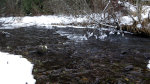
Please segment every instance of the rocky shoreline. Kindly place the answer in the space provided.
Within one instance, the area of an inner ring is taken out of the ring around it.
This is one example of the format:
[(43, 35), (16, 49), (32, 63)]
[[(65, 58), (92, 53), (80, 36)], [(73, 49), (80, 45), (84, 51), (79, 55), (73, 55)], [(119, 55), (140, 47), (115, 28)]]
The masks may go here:
[(150, 49), (147, 45), (147, 47), (143, 44), (141, 44), (137, 45), (133, 43), (131, 45), (119, 42), (104, 41), (96, 40), (89, 40), (77, 43), (68, 39), (66, 36), (61, 36), (57, 33), (57, 29), (48, 29), (29, 27), (29, 28), (7, 29), (1, 29), (0, 32), (0, 50), (4, 52), (8, 52), (13, 54), (22, 55), (35, 65), (33, 71), (34, 77), (36, 80), (36, 84), (92, 84), (144, 84), (148, 84), (150, 81), (150, 73), (149, 69), (146, 68), (147, 63), (150, 58), (149, 53)]

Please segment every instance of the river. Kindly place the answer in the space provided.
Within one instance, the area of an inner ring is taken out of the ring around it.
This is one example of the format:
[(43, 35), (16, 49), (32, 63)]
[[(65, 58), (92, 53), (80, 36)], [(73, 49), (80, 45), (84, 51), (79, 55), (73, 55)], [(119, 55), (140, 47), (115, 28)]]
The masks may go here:
[(37, 84), (60, 83), (94, 83), (92, 84), (101, 83), (120, 83), (118, 84), (127, 83), (142, 83), (144, 84), (150, 82), (150, 66), (149, 62), (150, 58), (150, 37), (145, 37), (137, 36), (133, 34), (126, 32), (119, 31), (111, 28), (83, 28), (63, 27), (65, 28), (57, 27), (53, 27), (49, 29), (48, 28), (40, 27), (34, 27), (11, 29), (2, 29), (0, 30), (9, 33), (3, 36), (1, 34), (0, 47), (1, 51), (9, 52), (10, 53), (22, 55), (35, 65), (34, 66), (33, 71), (34, 77), (37, 81)]

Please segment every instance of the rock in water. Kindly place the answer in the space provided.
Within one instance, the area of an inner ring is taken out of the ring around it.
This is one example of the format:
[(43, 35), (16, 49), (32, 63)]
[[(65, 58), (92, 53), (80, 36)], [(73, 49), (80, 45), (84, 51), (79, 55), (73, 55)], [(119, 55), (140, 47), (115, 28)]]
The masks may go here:
[(125, 67), (125, 71), (128, 71), (133, 70), (134, 66), (133, 65), (129, 65)]
[(2, 31), (1, 33), (0, 31), (0, 38), (10, 37), (12, 35), (10, 33)]

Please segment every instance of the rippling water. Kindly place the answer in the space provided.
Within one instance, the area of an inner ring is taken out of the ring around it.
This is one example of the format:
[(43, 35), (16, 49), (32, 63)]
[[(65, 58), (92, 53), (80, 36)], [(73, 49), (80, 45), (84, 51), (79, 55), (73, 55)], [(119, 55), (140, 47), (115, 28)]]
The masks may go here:
[[(121, 46), (119, 47), (122, 49), (126, 48), (131, 49), (131, 53), (132, 51), (138, 54), (139, 55), (143, 56), (143, 57), (145, 61), (148, 65), (147, 64), (147, 68), (150, 68), (150, 65), (148, 61), (150, 58), (150, 38), (142, 37), (137, 36), (132, 34), (133, 33), (118, 31), (117, 30), (110, 28), (99, 28), (95, 29), (83, 28), (58, 28), (57, 34), (58, 33), (63, 36), (68, 36), (66, 37), (73, 41), (77, 42), (92, 41), (92, 40), (95, 41), (95, 40), (100, 41), (106, 42), (115, 43)], [(99, 44), (98, 41), (97, 44)], [(143, 59), (140, 60), (143, 61)]]
[[(61, 36), (64, 36), (65, 40), (61, 42), (71, 43), (69, 45), (69, 49), (74, 49), (72, 57), (74, 56), (78, 56), (82, 58), (83, 58), (83, 62), (91, 64), (91, 66), (96, 66), (94, 65), (93, 64), (99, 63), (97, 64), (103, 66), (105, 65), (108, 70), (111, 69), (115, 69), (110, 66), (114, 64), (118, 64), (121, 68), (120, 72), (124, 74), (127, 75), (127, 73), (123, 71), (122, 71), (125, 67), (129, 65), (133, 66), (133, 72), (130, 73), (134, 72), (142, 74), (142, 76), (145, 76), (145, 74), (149, 73), (150, 65), (150, 38), (142, 37), (133, 35), (133, 34), (126, 32), (119, 31), (112, 28), (94, 28), (96, 29), (88, 28), (78, 28), (68, 27), (60, 28), (62, 27), (57, 27), (46, 29), (43, 27), (39, 27), (40, 29), (32, 27), (28, 27), (26, 28), (14, 29), (14, 31), (8, 30), (5, 31), (14, 34), (13, 38), (11, 40), (8, 38), (10, 42), (14, 43), (11, 41), (16, 37), (17, 39), (19, 36), (17, 35), (21, 35), (21, 39), (18, 40), (13, 42), (25, 42), (28, 44), (32, 45), (30, 43), (36, 44), (36, 42), (40, 40), (44, 41), (39, 38), (45, 38), (50, 41), (59, 37), (62, 38)], [(2, 42), (6, 45), (8, 44), (13, 45), (8, 42)], [(19, 44), (14, 45), (16, 46), (20, 47)], [(104, 65), (99, 64), (101, 61)], [(25, 43), (23, 46), (27, 47)], [(70, 40), (66, 40), (66, 36), (68, 39)], [(50, 32), (49, 29), (53, 31)], [(49, 45), (48, 43), (44, 45)], [(31, 48), (35, 46), (34, 44)], [(81, 65), (80, 63), (77, 65)], [(47, 39), (47, 38), (51, 38), (49, 39)], [(0, 45), (3, 46), (3, 44)], [(53, 46), (55, 46), (54, 43)], [(71, 56), (70, 59), (72, 59)], [(54, 36), (57, 35), (59, 36)], [(62, 39), (58, 40), (59, 41)], [(62, 45), (64, 44), (59, 44)], [(49, 48), (52, 49), (54, 48)]]

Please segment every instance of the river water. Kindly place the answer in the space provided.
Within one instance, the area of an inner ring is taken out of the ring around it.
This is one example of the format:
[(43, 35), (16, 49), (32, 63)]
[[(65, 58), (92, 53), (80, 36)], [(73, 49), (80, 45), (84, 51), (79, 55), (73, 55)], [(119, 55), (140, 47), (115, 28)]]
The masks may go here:
[[(121, 81), (127, 83), (134, 83), (138, 81), (140, 83), (146, 83), (150, 81), (149, 77), (150, 75), (149, 68), (150, 70), (150, 37), (145, 37), (137, 36), (133, 34), (128, 32), (124, 32), (110, 28), (83, 28), (63, 27), (65, 28), (58, 27), (54, 27), (49, 29), (42, 27), (29, 27), (27, 28), (10, 29), (0, 30), (11, 34), (10, 36), (2, 37), (0, 43), (1, 41), (0, 47), (2, 51), (4, 51), (16, 54), (20, 54), (31, 61), (31, 62), (35, 64), (33, 71), (35, 78), (39, 84), (44, 83), (50, 80), (54, 83), (61, 81), (60, 83), (95, 83), (97, 80), (106, 81), (102, 83), (105, 83), (112, 81), (115, 83)], [(40, 71), (36, 70), (39, 69)]]
[[(150, 59), (150, 38), (148, 37), (137, 36), (131, 33), (125, 31), (125, 32), (114, 30), (116, 29), (110, 28), (99, 28), (95, 29), (81, 28), (58, 28), (57, 34), (58, 33), (63, 36), (67, 36), (68, 39), (69, 37), (69, 39), (74, 41), (78, 43), (79, 42), (85, 42), (85, 41), (89, 42), (93, 41), (94, 44), (94, 41), (98, 41), (95, 43), (98, 45), (102, 45), (100, 44), (102, 42), (106, 43), (105, 42), (112, 44), (113, 44), (120, 45), (116, 47), (117, 48), (119, 47), (120, 51), (121, 49), (123, 54), (124, 51), (124, 53), (135, 52), (133, 53), (137, 54), (142, 55), (145, 60), (145, 63), (149, 64), (148, 60)], [(147, 65), (147, 69), (148, 68), (150, 69), (149, 65)], [(136, 58), (136, 56), (132, 56)], [(97, 42), (101, 42), (99, 43)], [(142, 59), (141, 60), (142, 62)]]

